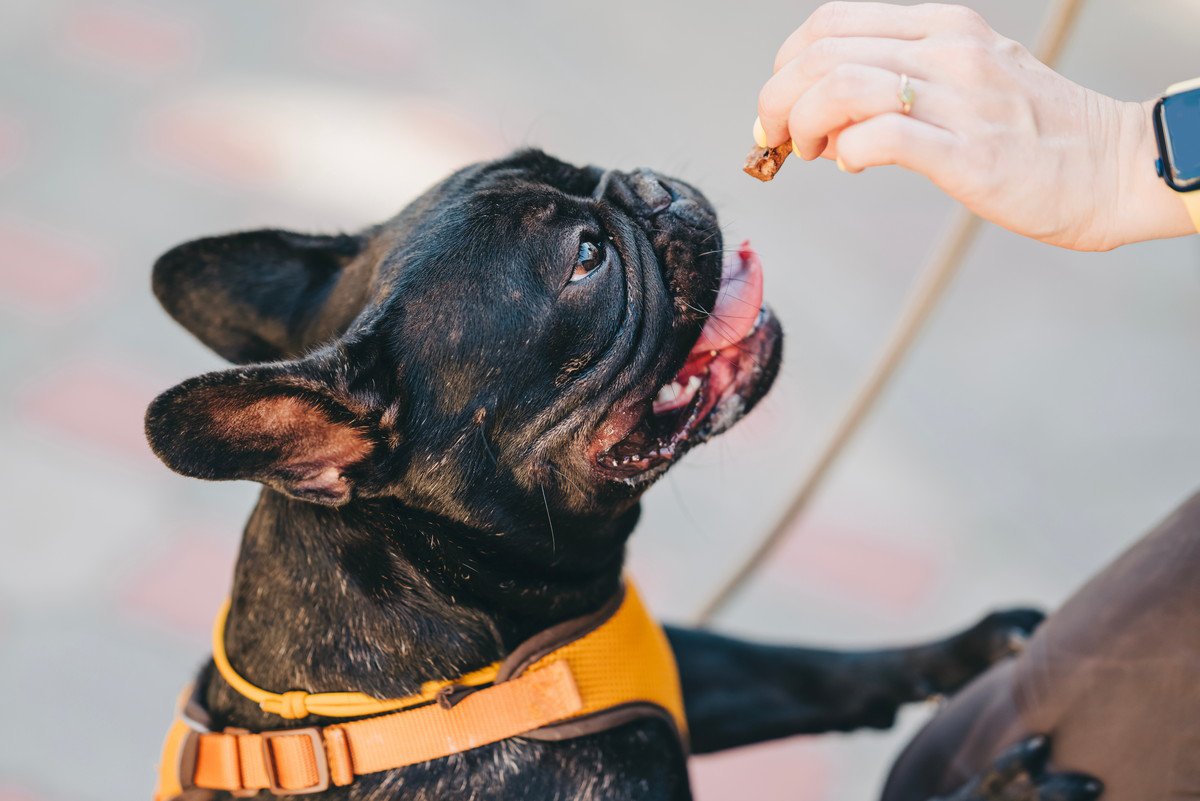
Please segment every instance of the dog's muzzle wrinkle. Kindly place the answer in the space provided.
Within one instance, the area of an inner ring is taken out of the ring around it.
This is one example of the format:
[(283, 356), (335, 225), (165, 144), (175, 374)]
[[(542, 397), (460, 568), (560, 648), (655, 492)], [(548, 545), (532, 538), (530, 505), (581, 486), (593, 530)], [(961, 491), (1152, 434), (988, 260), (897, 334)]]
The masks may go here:
[(606, 171), (601, 178), (593, 194), (594, 199), (611, 199), (637, 217), (644, 219), (649, 219), (670, 208), (679, 196), (667, 183), (650, 170), (644, 168), (640, 168), (626, 174), (615, 170)]
[(619, 174), (614, 170), (610, 169), (603, 172), (592, 194), (593, 199), (598, 200), (603, 199), (608, 192), (610, 182), (612, 181), (614, 175)]
[(629, 182), (634, 192), (651, 214), (656, 214), (668, 208), (674, 199), (674, 195), (664, 183), (651, 170), (640, 168), (630, 173)]

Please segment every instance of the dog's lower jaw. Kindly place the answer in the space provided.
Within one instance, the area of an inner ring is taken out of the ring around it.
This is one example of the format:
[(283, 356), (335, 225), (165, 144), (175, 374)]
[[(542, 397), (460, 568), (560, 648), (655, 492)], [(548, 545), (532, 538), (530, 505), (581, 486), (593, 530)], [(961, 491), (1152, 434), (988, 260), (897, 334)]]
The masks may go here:
[[(426, 680), (457, 676), (505, 656), (517, 643), (556, 623), (600, 609), (619, 585), (624, 540), (636, 519), (636, 510), (605, 532), (590, 532), (595, 542), (613, 541), (611, 565), (593, 559), (593, 571), (558, 572), (553, 562), (537, 567), (507, 555), (504, 538), (458, 529), (392, 504), (352, 505), (339, 511), (302, 503), (265, 489), (247, 526), (236, 571), (226, 641), (231, 664), (254, 684), (279, 692), (355, 690), (386, 698), (410, 694)], [(686, 774), (675, 736), (665, 724), (649, 719), (582, 739), (556, 743), (508, 741), (423, 765), (361, 778), (348, 788), (331, 790), (329, 797), (366, 798), (407, 798), (540, 798), (524, 788), (544, 782), (545, 798), (576, 784), (590, 789), (579, 798), (686, 798)], [(204, 697), (217, 729), (228, 727), (262, 730), (330, 723), (316, 716), (290, 722), (266, 713), (231, 689), (211, 667), (203, 672)], [(571, 532), (559, 531), (559, 549), (569, 548)], [(480, 787), (476, 794), (462, 793), (463, 782)], [(648, 784), (659, 788), (650, 794), (631, 788)], [(595, 766), (605, 764), (612, 769), (598, 776)], [(628, 792), (616, 785), (628, 778)]]

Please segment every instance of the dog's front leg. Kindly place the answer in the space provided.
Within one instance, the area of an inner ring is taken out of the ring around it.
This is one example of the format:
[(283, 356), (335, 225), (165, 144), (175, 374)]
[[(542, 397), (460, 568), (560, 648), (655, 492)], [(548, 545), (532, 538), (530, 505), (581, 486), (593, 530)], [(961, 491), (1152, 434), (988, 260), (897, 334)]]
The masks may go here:
[(900, 705), (955, 691), (996, 661), (1013, 652), (1041, 621), (1043, 615), (1031, 609), (991, 614), (970, 629), (941, 641), (914, 647), (852, 652), (770, 645), (747, 642), (699, 630), (668, 627), (667, 632), (676, 655), (682, 683), (693, 752), (704, 753), (792, 735), (891, 727)]

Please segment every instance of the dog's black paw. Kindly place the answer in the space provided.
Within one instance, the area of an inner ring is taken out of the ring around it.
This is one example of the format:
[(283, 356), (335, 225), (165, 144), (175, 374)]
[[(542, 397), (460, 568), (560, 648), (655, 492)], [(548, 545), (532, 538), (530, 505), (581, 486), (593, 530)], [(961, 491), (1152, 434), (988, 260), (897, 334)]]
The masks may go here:
[(1093, 777), (1073, 772), (1046, 772), (1050, 748), (1049, 739), (1043, 736), (1035, 736), (1018, 743), (999, 756), (990, 767), (950, 796), (934, 801), (1096, 801), (1103, 792), (1103, 784)]
[(1045, 614), (1039, 610), (1026, 608), (992, 612), (965, 634), (966, 644), (980, 659), (989, 665), (1021, 651), (1028, 640), (1045, 619)]
[(1020, 652), (1037, 627), (1044, 621), (1045, 615), (1037, 610), (1024, 608), (993, 612), (970, 628), (930, 648), (926, 653), (914, 688), (916, 699), (935, 698), (953, 693), (1000, 660)]

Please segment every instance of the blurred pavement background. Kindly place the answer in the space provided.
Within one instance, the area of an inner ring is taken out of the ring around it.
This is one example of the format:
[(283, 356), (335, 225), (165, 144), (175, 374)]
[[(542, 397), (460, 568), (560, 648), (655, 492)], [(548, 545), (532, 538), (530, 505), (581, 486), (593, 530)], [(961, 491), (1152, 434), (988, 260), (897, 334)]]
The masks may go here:
[[(159, 311), (148, 289), (155, 256), (185, 238), (243, 228), (351, 229), (382, 219), (455, 166), (525, 145), (611, 167), (651, 166), (697, 182), (723, 211), (728, 242), (751, 238), (767, 264), (767, 295), (789, 331), (785, 370), (772, 395), (743, 426), (691, 456), (649, 495), (632, 562), (654, 605), (668, 617), (686, 618), (777, 513), (889, 328), (907, 287), (952, 209), (923, 179), (886, 168), (848, 177), (827, 164), (791, 164), (774, 184), (760, 185), (740, 173), (759, 87), (784, 36), (817, 5), (810, 0), (725, 3), (611, 1), (603, 4), (308, 1), (137, 3), (120, 0), (6, 0), (0, 8), (0, 479), (0, 801), (96, 801), (147, 797), (174, 696), (207, 652), (207, 634), (255, 488), (179, 479), (153, 460), (142, 440), (141, 412), (157, 391), (221, 364)], [(1200, 483), (1200, 236), (1090, 256), (1061, 252), (988, 228), (908, 366), (784, 551), (719, 625), (724, 630), (776, 640), (852, 646), (916, 640), (950, 632), (999, 604), (1057, 602)], [(694, 761), (700, 801), (871, 801), (891, 759), (927, 711), (912, 709), (894, 732), (798, 739)], [(1192, 0), (1091, 0), (1060, 67), (1071, 78), (1122, 98), (1145, 98), (1194, 73), (1200, 6)], [(1044, 2), (972, 1), (1002, 33), (1030, 42)]]

